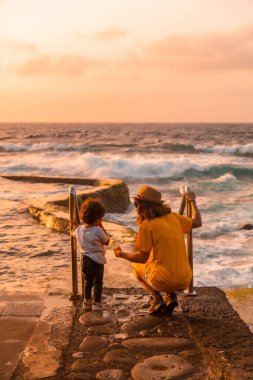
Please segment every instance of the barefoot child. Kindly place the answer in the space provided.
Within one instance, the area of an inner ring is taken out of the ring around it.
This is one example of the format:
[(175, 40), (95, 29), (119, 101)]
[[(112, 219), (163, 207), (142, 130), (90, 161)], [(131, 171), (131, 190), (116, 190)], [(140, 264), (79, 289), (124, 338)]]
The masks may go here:
[[(85, 311), (92, 310), (98, 311), (102, 309), (101, 299), (103, 279), (105, 259), (105, 245), (108, 245), (110, 240), (102, 224), (102, 219), (105, 214), (105, 209), (100, 202), (89, 198), (82, 203), (80, 210), (80, 218), (83, 224), (79, 225), (71, 234), (76, 238), (82, 254), (82, 270), (85, 282), (84, 293), (84, 300), (83, 307)], [(93, 304), (92, 301), (92, 288), (93, 290)]]

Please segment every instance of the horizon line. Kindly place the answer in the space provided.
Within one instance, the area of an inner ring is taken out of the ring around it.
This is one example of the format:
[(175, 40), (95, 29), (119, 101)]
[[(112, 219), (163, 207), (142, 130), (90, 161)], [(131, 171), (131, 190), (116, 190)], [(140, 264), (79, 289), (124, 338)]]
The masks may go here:
[(0, 124), (25, 124), (29, 123), (34, 124), (51, 124), (49, 123), (56, 124), (123, 124), (177, 124), (253, 124), (253, 121), (191, 121), (187, 122), (181, 121), (130, 121), (0, 121)]

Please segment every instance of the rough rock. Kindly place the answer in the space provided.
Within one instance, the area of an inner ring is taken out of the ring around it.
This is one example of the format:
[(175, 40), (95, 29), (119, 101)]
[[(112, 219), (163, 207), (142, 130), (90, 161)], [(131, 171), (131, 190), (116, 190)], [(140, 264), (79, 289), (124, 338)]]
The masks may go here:
[(126, 317), (130, 315), (131, 313), (131, 311), (125, 308), (120, 308), (115, 311), (115, 315), (118, 317)]
[(242, 224), (240, 227), (240, 230), (252, 230), (253, 228), (253, 224), (249, 223), (244, 223), (246, 224)]
[[(71, 369), (75, 371), (76, 372), (83, 372), (84, 374), (88, 373), (88, 364), (86, 359), (78, 359), (72, 364)], [(92, 365), (97, 366), (101, 363), (100, 362), (95, 360), (93, 360), (92, 363)]]
[(83, 358), (83, 352), (79, 352), (81, 351), (77, 352), (74, 352), (72, 355), (72, 357), (76, 359), (80, 359)]
[(84, 338), (79, 347), (79, 350), (82, 351), (94, 351), (98, 350), (102, 348), (106, 345), (106, 341), (105, 338), (96, 336), (88, 336)]
[(191, 350), (184, 350), (179, 352), (178, 355), (182, 357), (189, 358), (187, 357), (192, 357), (200, 354), (199, 353), (197, 350), (198, 349), (193, 349)]
[(126, 317), (122, 318), (118, 318), (118, 321), (123, 324), (124, 323), (130, 322), (129, 321), (129, 317)]
[(162, 322), (161, 318), (155, 317), (151, 317), (147, 316), (131, 322), (127, 322), (123, 324), (121, 330), (124, 332), (128, 333), (139, 332), (143, 330), (147, 330), (152, 328), (162, 323)]
[(112, 343), (109, 345), (109, 349), (113, 350), (120, 349), (124, 349), (122, 348), (127, 349), (125, 348), (119, 343)]
[(108, 315), (109, 316), (104, 316), (97, 313), (89, 312), (91, 313), (86, 313), (80, 316), (82, 317), (79, 318), (79, 322), (87, 327), (95, 326), (99, 325), (103, 325), (112, 322), (112, 318)]
[(157, 355), (146, 359), (142, 362), (136, 364), (136, 366), (132, 369), (131, 373), (134, 380), (162, 380), (166, 379), (167, 380), (171, 379), (176, 380), (176, 379), (180, 380), (186, 376), (192, 374), (194, 370), (193, 366), (185, 359), (175, 355)]
[(118, 294), (114, 294), (113, 297), (117, 300), (124, 300), (129, 298), (129, 295), (122, 293), (116, 293)]
[(108, 326), (103, 324), (104, 325), (97, 325), (89, 327), (88, 330), (89, 332), (94, 333), (100, 335), (109, 335), (113, 333), (113, 329), (112, 328)]
[(75, 372), (70, 374), (65, 377), (64, 378), (64, 379), (69, 380), (93, 380), (91, 376), (90, 375), (90, 374), (82, 372), (78, 373)]
[(123, 333), (121, 333), (113, 335), (113, 338), (116, 340), (124, 340), (128, 338), (128, 335)]
[(193, 344), (187, 339), (182, 338), (166, 337), (152, 337), (148, 338), (141, 338), (129, 339), (122, 342), (122, 345), (127, 348), (131, 349), (156, 350), (182, 350), (183, 348), (187, 348), (192, 347)]
[(103, 359), (104, 363), (108, 364), (115, 363), (135, 363), (136, 361), (135, 357), (131, 353), (131, 352), (125, 349), (117, 349), (119, 350), (114, 350), (107, 352)]
[(126, 378), (124, 375), (123, 371), (119, 369), (108, 369), (106, 370), (100, 371), (100, 372), (96, 374), (96, 379), (99, 380), (125, 380)]

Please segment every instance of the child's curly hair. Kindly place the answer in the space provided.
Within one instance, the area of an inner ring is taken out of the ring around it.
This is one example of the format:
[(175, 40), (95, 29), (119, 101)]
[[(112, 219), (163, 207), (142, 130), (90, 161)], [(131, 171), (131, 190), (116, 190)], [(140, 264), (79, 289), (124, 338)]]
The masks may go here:
[(100, 219), (104, 217), (105, 213), (105, 209), (103, 205), (98, 201), (95, 200), (91, 198), (87, 198), (81, 205), (80, 212), (80, 219), (84, 222), (89, 224), (93, 224), (97, 219)]

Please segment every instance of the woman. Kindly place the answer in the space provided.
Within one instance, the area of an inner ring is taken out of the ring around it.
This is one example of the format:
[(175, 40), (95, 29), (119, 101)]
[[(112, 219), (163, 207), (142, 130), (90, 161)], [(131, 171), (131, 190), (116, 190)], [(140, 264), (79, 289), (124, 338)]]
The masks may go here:
[(114, 249), (115, 256), (123, 258), (133, 263), (133, 270), (136, 277), (143, 287), (148, 291), (151, 296), (152, 302), (149, 310), (149, 314), (154, 315), (158, 315), (160, 311), (165, 310), (168, 314), (172, 314), (174, 308), (178, 306), (177, 298), (175, 291), (186, 289), (190, 284), (192, 277), (192, 273), (187, 256), (184, 238), (184, 233), (189, 232), (193, 228), (201, 227), (202, 224), (201, 215), (196, 204), (196, 195), (192, 192), (185, 194), (190, 201), (192, 205), (193, 218), (188, 218), (173, 212), (169, 207), (165, 205), (162, 199), (162, 195), (157, 189), (144, 185), (139, 190), (136, 196), (134, 196), (134, 203), (138, 214), (137, 221), (139, 225), (139, 230), (136, 242), (137, 252), (123, 252), (121, 248), (117, 245)]

